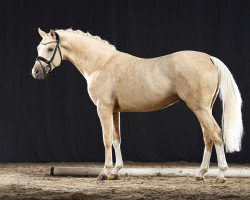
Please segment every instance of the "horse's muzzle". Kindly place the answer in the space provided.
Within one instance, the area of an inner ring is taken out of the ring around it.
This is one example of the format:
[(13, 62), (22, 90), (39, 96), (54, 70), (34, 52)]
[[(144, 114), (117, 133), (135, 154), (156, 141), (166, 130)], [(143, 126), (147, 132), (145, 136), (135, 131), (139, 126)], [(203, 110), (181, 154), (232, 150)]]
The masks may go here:
[(44, 73), (44, 69), (43, 71), (42, 67), (38, 66), (35, 66), (32, 70), (32, 76), (36, 79), (37, 79), (41, 80), (45, 78), (46, 76)]

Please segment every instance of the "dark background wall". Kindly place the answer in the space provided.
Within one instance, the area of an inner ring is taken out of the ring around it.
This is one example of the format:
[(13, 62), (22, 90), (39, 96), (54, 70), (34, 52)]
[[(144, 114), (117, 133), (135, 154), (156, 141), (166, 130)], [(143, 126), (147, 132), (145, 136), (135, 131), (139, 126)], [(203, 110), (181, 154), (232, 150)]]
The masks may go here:
[[(96, 108), (90, 99), (87, 93), (85, 80), (71, 63), (65, 62), (44, 81), (39, 81), (32, 78), (30, 73), (37, 55), (36, 47), (40, 40), (37, 30), (38, 25), (47, 31), (51, 28), (67, 28), (80, 29), (100, 36), (116, 46), (118, 50), (142, 57), (154, 57), (171, 53), (176, 51), (189, 49), (206, 52), (219, 58), (226, 63), (236, 79), (244, 100), (243, 116), (245, 128), (245, 135), (243, 139), (243, 150), (239, 153), (227, 154), (228, 161), (239, 163), (250, 162), (249, 109), (248, 103), (250, 99), (249, 93), (250, 51), (250, 2), (246, 0), (209, 0), (150, 0), (124, 1), (120, 0), (98, 1), (54, 1), (1, 1), (0, 12), (0, 115), (0, 162), (36, 162), (59, 161), (104, 161), (101, 127), (96, 112)], [(192, 112), (181, 102), (167, 109), (156, 112), (146, 113), (122, 113), (121, 118), (122, 140), (122, 149), (124, 160), (143, 161), (175, 161), (180, 160), (201, 162), (203, 152), (203, 144), (202, 135), (199, 124)], [(221, 119), (221, 103), (217, 100), (214, 110), (214, 114), (219, 124)], [(212, 160), (216, 161), (214, 152)]]

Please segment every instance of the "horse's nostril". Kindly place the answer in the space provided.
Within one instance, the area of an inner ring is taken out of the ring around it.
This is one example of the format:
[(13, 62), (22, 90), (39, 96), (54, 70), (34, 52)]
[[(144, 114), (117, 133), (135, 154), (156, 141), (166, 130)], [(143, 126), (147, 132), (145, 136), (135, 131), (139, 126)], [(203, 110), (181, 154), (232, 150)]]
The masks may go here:
[(38, 74), (39, 72), (39, 70), (37, 69), (35, 69), (35, 74)]

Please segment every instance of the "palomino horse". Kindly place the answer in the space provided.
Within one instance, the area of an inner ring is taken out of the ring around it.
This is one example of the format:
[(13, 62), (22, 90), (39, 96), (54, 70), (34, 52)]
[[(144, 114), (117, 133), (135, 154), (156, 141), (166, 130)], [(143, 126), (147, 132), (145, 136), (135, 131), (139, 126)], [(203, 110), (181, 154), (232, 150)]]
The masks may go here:
[[(105, 162), (104, 167), (97, 180), (113, 179), (117, 179), (119, 170), (123, 167), (123, 162), (120, 147), (121, 140), (120, 131), (120, 112), (144, 112), (158, 110), (166, 107), (181, 100), (192, 110), (198, 119), (202, 128), (205, 147), (202, 163), (199, 171), (196, 176), (196, 180), (203, 180), (204, 174), (208, 171), (213, 143), (215, 146), (219, 171), (216, 181), (221, 183), (225, 181), (224, 174), (228, 167), (225, 156), (224, 148), (224, 142), (228, 152), (240, 151), (241, 147), (241, 140), (243, 132), (241, 109), (242, 102), (240, 93), (231, 73), (222, 61), (205, 53), (192, 51), (182, 51), (164, 56), (150, 59), (139, 58), (119, 51), (113, 46), (98, 37), (79, 31), (74, 31), (70, 29), (53, 31), (46, 33), (40, 29), (37, 30), (42, 38), (42, 40), (38, 46), (38, 56), (32, 71), (33, 77), (37, 79), (44, 79), (52, 70), (60, 65), (62, 60), (70, 60), (85, 78), (87, 82), (89, 95), (91, 99), (97, 107), (97, 112), (101, 122), (105, 152)], [(212, 115), (212, 108), (219, 91), (223, 106), (223, 144), (222, 136), (222, 132)], [(115, 151), (116, 162), (114, 168), (112, 158), (112, 144)]]

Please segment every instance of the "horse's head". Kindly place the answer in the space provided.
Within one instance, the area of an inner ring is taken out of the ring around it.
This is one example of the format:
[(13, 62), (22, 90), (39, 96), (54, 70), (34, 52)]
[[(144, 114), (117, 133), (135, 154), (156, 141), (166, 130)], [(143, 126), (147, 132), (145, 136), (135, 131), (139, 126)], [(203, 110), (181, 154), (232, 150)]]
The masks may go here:
[(41, 37), (42, 37), (42, 41), (40, 43), (37, 48), (38, 53), (38, 57), (36, 59), (34, 66), (32, 70), (32, 76), (37, 79), (44, 79), (53, 69), (57, 67), (61, 64), (62, 58), (60, 47), (60, 41), (59, 36), (56, 32), (52, 30), (48, 33), (46, 33), (39, 28), (38, 27), (38, 31)]

